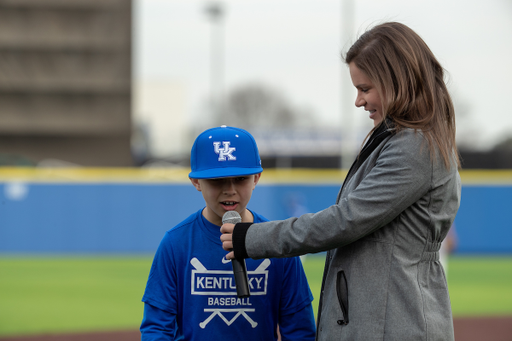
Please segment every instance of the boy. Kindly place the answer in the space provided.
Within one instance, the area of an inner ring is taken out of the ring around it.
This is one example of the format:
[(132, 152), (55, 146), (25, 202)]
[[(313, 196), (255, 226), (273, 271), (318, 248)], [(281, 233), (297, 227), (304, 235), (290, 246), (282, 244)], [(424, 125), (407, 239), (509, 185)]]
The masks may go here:
[(255, 139), (246, 131), (238, 128), (224, 126), (207, 130), (198, 136), (192, 148), (190, 180), (195, 188), (202, 193), (206, 206), (189, 217), (166, 233), (155, 255), (144, 296), (144, 317), (140, 328), (143, 341), (156, 340), (277, 340), (278, 336), (278, 324), (282, 340), (315, 340), (315, 324), (311, 304), (312, 296), (299, 258), (246, 260), (251, 296), (243, 299), (237, 298), (231, 262), (225, 259), (220, 240), (222, 219), (225, 212), (235, 210), (240, 214), (243, 222), (262, 222), (268, 220), (246, 208), (263, 171)]

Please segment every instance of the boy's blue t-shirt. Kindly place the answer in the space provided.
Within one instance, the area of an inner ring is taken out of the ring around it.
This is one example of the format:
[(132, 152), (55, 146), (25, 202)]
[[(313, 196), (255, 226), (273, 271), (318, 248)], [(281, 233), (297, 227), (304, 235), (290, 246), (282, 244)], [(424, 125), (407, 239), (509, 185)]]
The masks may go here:
[[(299, 257), (257, 260), (246, 259), (251, 297), (241, 299), (237, 297), (231, 262), (224, 259), (227, 252), (222, 249), (220, 227), (209, 222), (202, 216), (201, 209), (167, 232), (161, 242), (154, 259), (142, 301), (162, 311), (176, 315), (175, 327), (171, 334), (175, 334), (175, 339), (196, 340), (224, 340), (228, 338), (235, 340), (276, 340), (276, 327), (283, 316), (297, 313), (309, 305), (313, 299)], [(255, 223), (268, 221), (263, 217), (253, 212)], [(308, 339), (312, 331), (305, 330), (308, 336), (300, 339)]]

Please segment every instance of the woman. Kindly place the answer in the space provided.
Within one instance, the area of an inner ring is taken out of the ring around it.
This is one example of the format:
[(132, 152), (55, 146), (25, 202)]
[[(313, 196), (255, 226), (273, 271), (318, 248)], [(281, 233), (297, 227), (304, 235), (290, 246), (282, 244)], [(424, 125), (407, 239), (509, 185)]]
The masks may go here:
[(362, 35), (349, 50), (345, 57), (357, 95), (355, 105), (368, 111), (375, 125), (366, 142), (348, 173), (334, 205), (314, 214), (305, 214), (298, 218), (255, 224), (249, 224), (223, 225), (221, 229), (224, 250), (234, 250), (226, 258), (248, 258), (287, 257), (323, 251), (327, 251), (317, 322), (317, 340), (454, 340), (452, 316), (446, 278), (439, 260), (439, 249), (455, 217), (460, 201), (459, 159), (455, 141), (455, 122), (453, 105), (443, 79), (443, 69), (422, 39), (404, 24), (391, 22), (376, 26)]

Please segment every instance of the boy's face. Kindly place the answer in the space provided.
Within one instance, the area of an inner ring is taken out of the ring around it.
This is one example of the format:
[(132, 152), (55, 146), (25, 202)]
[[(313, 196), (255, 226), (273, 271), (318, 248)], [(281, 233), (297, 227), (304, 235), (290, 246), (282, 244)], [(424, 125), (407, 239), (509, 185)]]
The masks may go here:
[(260, 174), (237, 177), (222, 178), (214, 179), (190, 179), (195, 188), (202, 193), (206, 204), (206, 208), (203, 212), (204, 217), (209, 221), (214, 224), (221, 226), (224, 213), (228, 211), (237, 211), (241, 216), (243, 221), (251, 222), (252, 215), (245, 209), (252, 195), (252, 192), (259, 180), (261, 173)]

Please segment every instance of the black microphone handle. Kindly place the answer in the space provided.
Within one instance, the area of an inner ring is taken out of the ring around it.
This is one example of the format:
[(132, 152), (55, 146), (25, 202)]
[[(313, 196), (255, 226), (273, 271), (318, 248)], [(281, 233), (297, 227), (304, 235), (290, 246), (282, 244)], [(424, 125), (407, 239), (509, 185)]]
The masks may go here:
[(248, 278), (245, 260), (239, 261), (241, 260), (233, 259), (231, 260), (234, 275), (237, 294), (238, 298), (245, 298), (250, 296), (250, 292), (249, 287)]
[[(241, 260), (233, 259), (231, 260), (237, 294), (238, 298), (245, 298), (250, 296), (250, 293), (248, 277), (245, 259)], [(223, 224), (226, 223), (230, 223), (234, 224), (239, 223), (242, 221), (241, 217), (238, 212), (234, 211), (229, 211), (224, 214), (222, 220)]]

